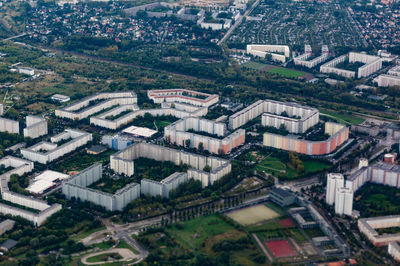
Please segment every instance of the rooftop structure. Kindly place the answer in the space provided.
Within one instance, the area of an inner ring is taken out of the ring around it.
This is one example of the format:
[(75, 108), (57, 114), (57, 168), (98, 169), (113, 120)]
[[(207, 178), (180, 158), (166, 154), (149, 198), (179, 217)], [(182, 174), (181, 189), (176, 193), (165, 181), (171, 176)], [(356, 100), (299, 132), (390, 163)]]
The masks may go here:
[[(169, 161), (177, 165), (186, 164), (190, 167), (187, 172), (188, 178), (201, 181), (203, 188), (213, 183), (231, 172), (231, 165), (229, 161), (224, 159), (213, 157), (208, 157), (169, 148), (148, 143), (136, 143), (115, 154), (111, 155), (110, 164), (112, 170), (119, 174), (124, 174), (131, 177), (134, 173), (134, 161), (139, 158), (147, 158), (159, 161)], [(205, 170), (206, 165), (212, 169), (209, 172)]]
[(156, 103), (169, 102), (178, 102), (187, 103), (196, 106), (208, 107), (218, 102), (220, 97), (216, 94), (209, 94), (201, 92), (191, 90), (183, 89), (166, 89), (164, 90), (149, 90), (147, 93), (148, 97)]
[[(21, 149), (21, 154), (26, 158), (32, 161), (38, 162), (44, 164), (51, 162), (63, 156), (68, 153), (73, 151), (80, 147), (86, 145), (90, 141), (92, 141), (92, 134), (77, 130), (68, 129), (63, 132), (51, 138), (51, 142), (46, 142), (42, 141), (30, 147)], [(70, 139), (71, 140), (65, 143), (60, 146), (57, 145), (57, 142), (65, 141)]]
[(289, 46), (283, 45), (264, 45), (250, 44), (252, 45), (247, 45), (246, 50), (247, 53), (252, 55), (255, 56), (264, 58), (268, 55), (270, 55), (272, 60), (284, 63), (286, 62), (286, 58), (290, 58), (290, 50)]
[(131, 105), (137, 103), (137, 95), (133, 92), (110, 92), (106, 93), (99, 93), (85, 98), (79, 101), (69, 105), (61, 109), (55, 110), (55, 115), (59, 117), (64, 118), (75, 120), (81, 120), (104, 110), (108, 108), (114, 107), (118, 105)]
[(158, 131), (143, 127), (130, 126), (122, 131), (124, 133), (135, 136), (140, 137), (148, 138), (157, 133), (157, 132)]
[(90, 147), (86, 149), (86, 150), (88, 154), (97, 155), (106, 151), (107, 149), (108, 148), (102, 145), (94, 145)]
[[(224, 154), (228, 153), (233, 149), (245, 143), (245, 130), (239, 129), (231, 134), (227, 135), (226, 125), (224, 123), (220, 123), (209, 120), (193, 117), (188, 117), (175, 122), (164, 128), (164, 139), (177, 145), (199, 149), (203, 149), (215, 154)], [(202, 135), (202, 132), (206, 134), (208, 135)]]

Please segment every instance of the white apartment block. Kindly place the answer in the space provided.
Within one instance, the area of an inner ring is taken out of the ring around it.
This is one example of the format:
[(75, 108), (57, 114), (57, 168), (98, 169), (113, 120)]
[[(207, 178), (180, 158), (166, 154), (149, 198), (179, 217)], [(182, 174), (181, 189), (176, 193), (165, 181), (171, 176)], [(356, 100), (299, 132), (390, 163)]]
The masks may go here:
[[(21, 153), (24, 157), (32, 161), (41, 163), (46, 164), (55, 160), (75, 150), (80, 147), (84, 146), (90, 141), (92, 141), (92, 134), (77, 130), (68, 129), (63, 132), (51, 138), (51, 142), (45, 142), (43, 141), (32, 146), (28, 148), (22, 148)], [(70, 141), (60, 146), (56, 143), (67, 139), (71, 139)]]
[(321, 55), (310, 60), (308, 60), (312, 55), (311, 47), (310, 45), (306, 45), (304, 54), (302, 54), (294, 58), (294, 64), (297, 65), (303, 66), (309, 68), (313, 68), (322, 63), (326, 61), (329, 57), (329, 50), (328, 46), (324, 45), (322, 46), (321, 51)]
[(286, 62), (286, 58), (290, 58), (290, 50), (289, 46), (283, 45), (266, 45), (249, 44), (246, 48), (246, 53), (255, 56), (263, 58), (265, 58), (267, 54), (271, 55), (272, 60), (284, 63)]
[(391, 242), (395, 242), (400, 241), (400, 233), (388, 234), (379, 234), (375, 229), (380, 229), (394, 227), (400, 227), (400, 215), (395, 215), (393, 216), (387, 216), (367, 218), (359, 219), (358, 222), (358, 227), (361, 233), (362, 233), (376, 246), (383, 246), (387, 245)]
[(342, 174), (336, 173), (329, 173), (327, 176), (326, 198), (326, 203), (329, 205), (333, 205), (335, 201), (335, 195), (338, 187), (339, 188), (344, 187), (344, 177)]
[[(141, 157), (161, 161), (169, 161), (177, 165), (186, 164), (190, 167), (187, 173), (189, 179), (199, 180), (202, 184), (203, 188), (213, 183), (231, 172), (231, 163), (227, 160), (211, 156), (208, 157), (179, 150), (177, 150), (149, 143), (136, 143), (110, 156), (110, 168), (119, 174), (124, 174), (131, 177), (134, 173), (134, 168), (135, 160)], [(210, 166), (211, 170), (210, 172), (203, 171), (206, 166)]]
[(148, 98), (154, 101), (154, 103), (173, 102), (178, 102), (185, 103), (196, 106), (208, 107), (218, 102), (220, 97), (216, 94), (209, 94), (201, 92), (191, 90), (183, 89), (166, 89), (164, 90), (149, 90), (147, 93)]
[(74, 120), (81, 120), (86, 118), (92, 115), (102, 111), (107, 108), (114, 107), (120, 105), (131, 105), (137, 103), (137, 95), (133, 92), (110, 92), (106, 93), (99, 93), (95, 95), (87, 97), (75, 103), (69, 105), (61, 109), (55, 110), (55, 115), (58, 117)]
[(18, 134), (20, 133), (19, 126), (19, 122), (17, 121), (12, 120), (0, 117), (0, 132), (7, 132), (13, 134)]
[(339, 187), (336, 189), (334, 209), (335, 207), (335, 213), (339, 215), (346, 215), (350, 216), (352, 215), (353, 207), (353, 193), (352, 189), (344, 187)]
[(149, 195), (153, 197), (159, 196), (163, 198), (169, 198), (169, 195), (172, 190), (177, 188), (180, 184), (186, 183), (188, 179), (186, 173), (178, 172), (176, 172), (161, 181), (157, 181), (146, 179), (146, 178), (141, 180), (141, 184), (140, 186), (141, 190), (141, 194), (145, 195)]
[[(236, 129), (244, 125), (248, 122), (263, 114), (262, 121), (262, 126), (272, 126), (278, 128), (283, 124), (290, 133), (304, 133), (305, 131), (319, 122), (319, 110), (307, 106), (303, 106), (296, 103), (273, 101), (275, 100), (260, 100), (247, 107), (229, 117), (229, 129)], [(282, 115), (285, 111), (288, 117)]]
[(5, 203), (0, 203), (0, 213), (6, 215), (19, 216), (32, 222), (35, 226), (39, 226), (49, 217), (60, 210), (63, 207), (59, 204), (48, 205), (47, 202), (13, 192), (9, 190), (8, 185), (11, 175), (16, 174), (20, 176), (24, 174), (32, 171), (34, 167), (34, 163), (26, 160), (10, 156), (0, 159), (0, 165), (7, 167), (12, 167), (13, 169), (0, 176), (0, 182), (1, 196), (3, 200), (22, 206), (41, 211), (36, 213), (20, 208), (9, 205)]
[(41, 136), (49, 134), (48, 133), (48, 127), (47, 122), (44, 118), (35, 116), (27, 116), (26, 119), (26, 126), (23, 130), (24, 137), (29, 137), (33, 139), (37, 138)]

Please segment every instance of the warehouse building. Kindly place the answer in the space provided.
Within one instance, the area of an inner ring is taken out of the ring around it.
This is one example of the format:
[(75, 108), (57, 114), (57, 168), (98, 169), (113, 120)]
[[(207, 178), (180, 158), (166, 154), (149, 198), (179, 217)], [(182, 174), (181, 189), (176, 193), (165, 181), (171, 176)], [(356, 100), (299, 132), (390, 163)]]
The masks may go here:
[[(55, 160), (85, 145), (90, 141), (92, 141), (92, 134), (77, 130), (71, 129), (66, 129), (65, 131), (55, 136), (51, 137), (51, 142), (46, 142), (42, 141), (28, 148), (22, 148), (21, 153), (24, 157), (32, 161), (41, 163), (46, 164)], [(60, 146), (57, 145), (58, 142), (67, 140), (72, 139), (66, 143), (65, 143)]]
[(74, 198), (79, 199), (82, 201), (88, 201), (101, 206), (110, 211), (122, 211), (131, 201), (140, 197), (140, 185), (136, 183), (129, 184), (112, 194), (89, 188), (88, 187), (102, 178), (103, 175), (102, 170), (103, 169), (101, 164), (95, 164), (64, 181), (62, 185), (62, 192), (66, 197), (68, 199)]
[[(111, 155), (110, 162), (111, 169), (120, 174), (124, 174), (131, 177), (134, 173), (134, 161), (141, 157), (161, 161), (169, 161), (177, 165), (187, 164), (190, 168), (187, 172), (188, 178), (201, 181), (203, 188), (213, 183), (231, 172), (231, 163), (227, 160), (211, 156), (208, 157), (169, 148), (148, 143), (136, 143), (123, 150)], [(209, 171), (203, 171), (207, 166), (212, 169)]]
[(55, 115), (58, 117), (74, 120), (81, 120), (106, 109), (113, 107), (117, 105), (131, 105), (137, 103), (137, 95), (133, 92), (110, 92), (106, 93), (99, 93), (85, 98), (75, 103), (69, 105), (61, 109), (55, 110)]
[(154, 101), (154, 103), (173, 102), (178, 102), (185, 103), (196, 106), (208, 107), (218, 102), (220, 97), (216, 94), (209, 94), (201, 92), (191, 90), (183, 89), (166, 89), (164, 90), (149, 90), (147, 93), (148, 98)]
[(33, 139), (37, 138), (41, 136), (49, 134), (48, 133), (48, 127), (47, 122), (44, 118), (35, 116), (27, 116), (26, 119), (26, 126), (23, 130), (24, 137), (29, 137)]
[(30, 184), (26, 190), (33, 194), (40, 195), (49, 190), (53, 188), (58, 184), (61, 184), (61, 181), (68, 178), (70, 176), (65, 174), (54, 171), (48, 170), (47, 170), (42, 173), (34, 178), (32, 183)]
[(180, 184), (185, 183), (187, 182), (188, 178), (187, 179), (187, 174), (182, 172), (176, 172), (161, 181), (156, 181), (148, 179), (143, 179), (142, 178), (140, 188), (141, 186), (141, 194), (145, 195), (149, 195), (153, 197), (159, 196), (163, 198), (169, 198), (169, 195), (171, 191), (177, 188)]
[(220, 123), (205, 119), (194, 117), (188, 117), (175, 122), (164, 128), (164, 139), (174, 144), (186, 147), (200, 149), (201, 146), (202, 149), (214, 154), (226, 154), (230, 152), (235, 148), (245, 143), (245, 130), (240, 129), (228, 135), (225, 123)]

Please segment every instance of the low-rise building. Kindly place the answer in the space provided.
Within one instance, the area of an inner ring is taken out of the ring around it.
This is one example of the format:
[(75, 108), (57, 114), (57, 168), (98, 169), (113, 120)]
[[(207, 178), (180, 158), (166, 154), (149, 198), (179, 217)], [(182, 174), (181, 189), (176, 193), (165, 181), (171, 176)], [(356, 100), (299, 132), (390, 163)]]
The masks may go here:
[(291, 192), (287, 190), (280, 188), (274, 188), (270, 190), (270, 199), (277, 204), (282, 207), (285, 207), (291, 205), (295, 202), (295, 195)]

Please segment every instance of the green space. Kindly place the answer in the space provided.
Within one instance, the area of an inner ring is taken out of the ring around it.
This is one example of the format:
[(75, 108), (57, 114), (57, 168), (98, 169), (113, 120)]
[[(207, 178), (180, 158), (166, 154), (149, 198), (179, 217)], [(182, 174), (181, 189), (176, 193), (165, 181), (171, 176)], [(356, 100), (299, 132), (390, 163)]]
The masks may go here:
[(49, 169), (61, 172), (80, 171), (96, 163), (100, 163), (103, 164), (109, 161), (111, 153), (112, 155), (116, 151), (110, 150), (102, 153), (98, 155), (94, 155), (88, 154), (85, 150), (81, 150), (72, 154), (66, 159), (50, 164)]
[(284, 77), (291, 78), (298, 78), (303, 76), (307, 73), (299, 71), (285, 68), (277, 67), (275, 68), (273, 68), (267, 71), (269, 73), (276, 74)]
[(180, 243), (186, 248), (192, 250), (200, 249), (202, 245), (206, 240), (207, 238), (218, 235), (224, 233), (228, 231), (235, 230), (233, 226), (227, 223), (217, 216), (215, 215), (212, 215), (204, 217), (199, 217), (189, 221), (185, 222), (182, 227), (174, 225), (171, 229), (168, 229), (168, 232)]
[(361, 188), (356, 192), (354, 203), (354, 208), (360, 211), (361, 217), (371, 217), (391, 215), (400, 215), (400, 189), (383, 185), (367, 183)]
[(278, 154), (279, 156), (275, 156), (273, 152), (267, 154), (262, 152), (257, 151), (253, 151), (248, 153), (244, 156), (245, 159), (254, 163), (253, 167), (255, 171), (270, 174), (275, 176), (289, 179), (293, 179), (301, 177), (310, 174), (315, 173), (326, 170), (330, 168), (329, 164), (325, 162), (316, 160), (299, 158), (296, 154), (290, 155), (293, 153), (289, 153), (289, 158), (285, 155), (281, 156), (282, 154)]
[(245, 63), (241, 66), (243, 67), (255, 70), (261, 70), (268, 65), (265, 64), (256, 62), (248, 62), (246, 63)]
[(76, 240), (74, 241), (79, 241), (92, 234), (93, 233), (106, 229), (107, 228), (103, 225), (100, 227), (87, 230), (83, 230), (83, 231), (76, 234), (72, 236), (71, 235), (71, 239)]
[(304, 229), (305, 234), (310, 238), (318, 237), (323, 236), (325, 235), (323, 231), (319, 228), (310, 228), (308, 229)]
[(151, 114), (147, 113), (143, 115), (145, 116), (140, 116), (135, 118), (130, 124), (135, 126), (142, 127), (151, 128), (149, 129), (157, 130), (161, 132), (164, 128), (165, 127), (174, 122), (178, 120), (176, 117), (170, 115), (152, 116)]
[(115, 252), (109, 252), (111, 253), (107, 253), (94, 256), (88, 258), (87, 261), (87, 262), (91, 263), (98, 262), (105, 262), (109, 260), (118, 260), (122, 259), (122, 256)]
[(117, 248), (125, 248), (130, 250), (135, 254), (139, 254), (139, 252), (128, 244), (127, 245), (126, 241), (123, 240), (122, 239), (116, 247)]
[(320, 113), (322, 116), (326, 116), (331, 118), (335, 120), (339, 123), (350, 125), (353, 124), (360, 124), (365, 121), (365, 119), (354, 115), (350, 113), (341, 112), (337, 112), (324, 110), (320, 110)]

